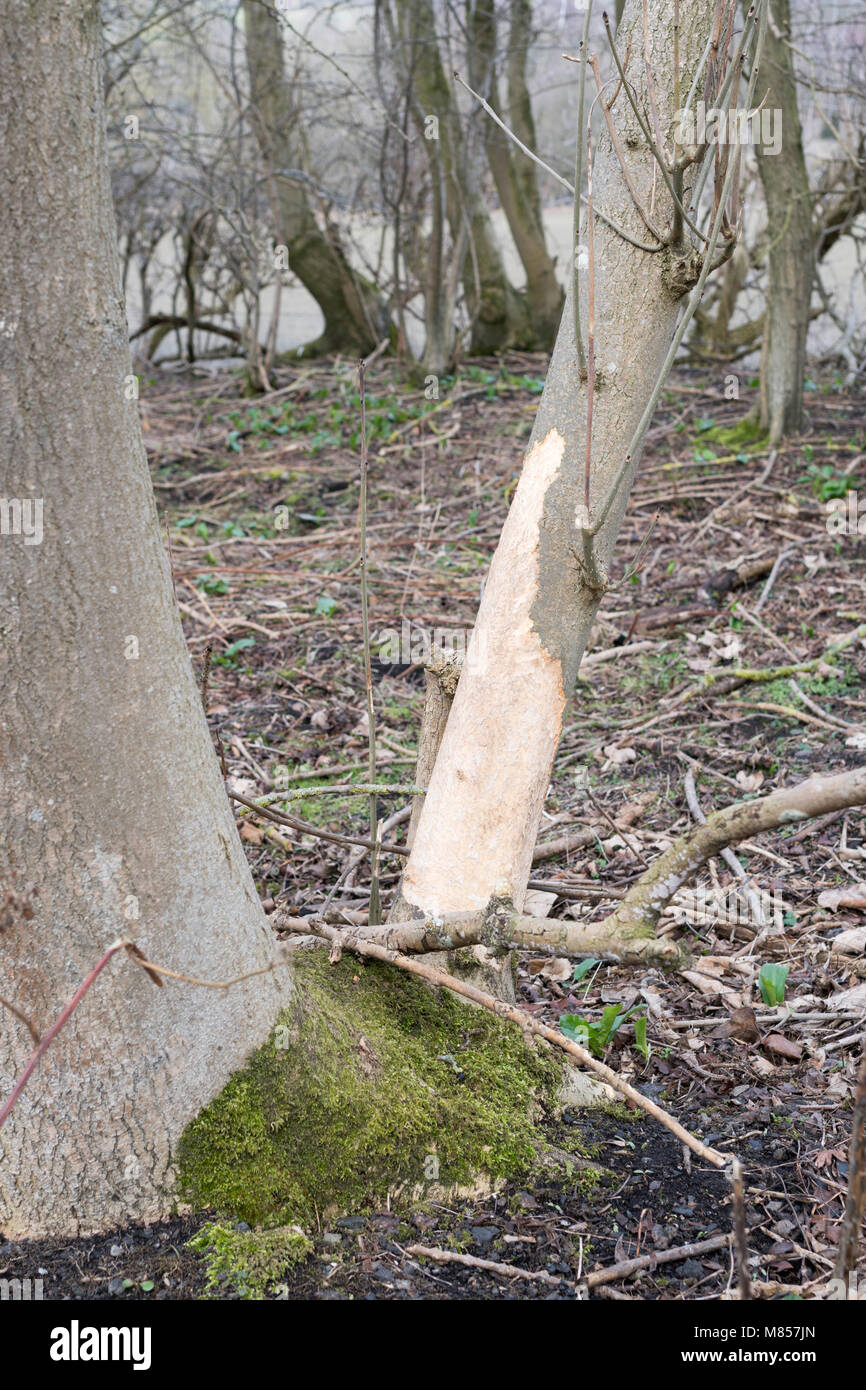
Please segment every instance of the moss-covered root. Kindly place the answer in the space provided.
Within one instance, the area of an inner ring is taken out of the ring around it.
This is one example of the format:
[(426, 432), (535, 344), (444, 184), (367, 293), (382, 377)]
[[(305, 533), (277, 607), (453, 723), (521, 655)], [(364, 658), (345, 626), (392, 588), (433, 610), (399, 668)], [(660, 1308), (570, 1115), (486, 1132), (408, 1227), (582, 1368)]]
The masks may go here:
[(345, 959), (332, 967), (322, 951), (297, 951), (294, 1000), (268, 1041), (185, 1131), (178, 1156), (181, 1192), (196, 1208), (211, 1207), (254, 1224), (306, 1223), (339, 1210), (356, 1211), (402, 1193), (415, 1200), (457, 1187), (490, 1189), (491, 1181), (524, 1175), (532, 1168), (538, 1142), (538, 1120), (555, 1111), (563, 1074), (562, 1059), (543, 1046), (537, 1051), (515, 1026), (382, 964)]
[(207, 1272), (206, 1291), (232, 1289), (243, 1299), (263, 1299), (268, 1287), (277, 1284), (291, 1266), (302, 1262), (313, 1251), (313, 1245), (299, 1226), (286, 1226), (264, 1231), (260, 1230), (237, 1229), (229, 1224), (215, 1222), (205, 1225), (188, 1243), (190, 1248), (204, 1256)]

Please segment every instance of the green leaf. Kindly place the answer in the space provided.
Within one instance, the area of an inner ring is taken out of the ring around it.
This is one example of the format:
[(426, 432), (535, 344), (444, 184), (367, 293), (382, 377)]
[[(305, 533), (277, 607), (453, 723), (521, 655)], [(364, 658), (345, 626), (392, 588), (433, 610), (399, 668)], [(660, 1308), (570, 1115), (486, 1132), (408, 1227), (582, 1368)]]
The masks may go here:
[(627, 1015), (620, 1013), (620, 1005), (613, 1004), (607, 1006), (604, 1010), (600, 1022), (597, 1027), (598, 1038), (602, 1048), (606, 1045), (610, 1038), (617, 1030)]
[(566, 1014), (560, 1020), (560, 1028), (567, 1038), (576, 1043), (591, 1050), (595, 1055), (599, 1055), (594, 1026), (579, 1014)]
[(239, 639), (229, 645), (223, 654), (227, 658), (233, 657), (239, 652), (255, 645), (255, 639), (251, 637)]
[(155, 1285), (153, 1280), (149, 1279), (141, 1282), (140, 1287), (143, 1292), (149, 1292), (154, 1289)]
[(322, 615), (329, 616), (334, 612), (337, 606), (336, 600), (327, 595), (321, 595), (317, 600), (315, 612)]
[(762, 966), (759, 976), (759, 985), (764, 1003), (770, 1007), (784, 1002), (786, 991), (786, 981), (789, 970), (788, 966), (768, 963)]
[(640, 1053), (645, 1059), (649, 1059), (649, 1048), (647, 1040), (647, 1020), (646, 1015), (641, 1015), (636, 1018), (634, 1023), (635, 1045)]
[(599, 964), (598, 960), (594, 958), (589, 958), (575, 965), (572, 982), (576, 983), (583, 979), (593, 968)]

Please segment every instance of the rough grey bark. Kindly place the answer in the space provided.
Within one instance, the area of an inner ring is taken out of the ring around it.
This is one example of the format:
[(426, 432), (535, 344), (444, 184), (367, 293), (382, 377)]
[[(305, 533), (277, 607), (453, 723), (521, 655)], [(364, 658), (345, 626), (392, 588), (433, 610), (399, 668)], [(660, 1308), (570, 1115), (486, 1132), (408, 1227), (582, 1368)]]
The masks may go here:
[[(588, 384), (578, 369), (571, 305), (567, 303), (521, 478), (494, 557), (453, 706), (425, 801), (402, 885), (404, 900), (418, 912), (483, 909), (493, 897), (506, 897), (521, 907), (564, 710), (603, 591), (592, 583), (583, 564), (578, 516), (583, 506)], [(597, 217), (595, 225), (595, 393), (592, 438), (591, 510), (600, 506), (620, 468), (674, 335), (681, 295), (697, 280), (696, 258), (683, 246), (652, 254), (628, 242)], [(640, 242), (647, 234), (628, 191), (608, 134), (602, 135), (593, 167), (595, 204)], [(671, 64), (675, 0), (660, 0), (650, 10), (650, 49), (662, 130), (671, 131), (675, 105)], [(654, 159), (629, 109), (618, 108), (618, 121), (636, 189), (648, 207), (654, 180)], [(679, 7), (684, 89), (710, 33), (714, 0)], [(605, 571), (619, 531), (637, 458), (632, 458), (630, 471), (595, 541)], [(620, 40), (623, 53), (630, 33), (635, 51), (642, 51), (641, 0), (628, 0)], [(588, 272), (581, 274), (581, 323), (588, 324)], [(642, 67), (633, 73), (638, 101), (647, 101)]]
[(814, 248), (810, 191), (798, 111), (797, 92), (790, 47), (791, 24), (789, 0), (773, 0), (771, 8), (773, 23), (768, 25), (756, 92), (768, 110), (781, 114), (781, 152), (773, 154), (756, 143), (756, 157), (766, 200), (769, 242), (767, 303), (761, 365), (761, 424), (769, 431), (771, 444), (801, 427), (807, 337), (814, 268)]
[[(131, 936), (151, 959), (199, 978), (224, 979), (267, 964), (273, 944), (234, 826), (185, 647), (146, 465), (132, 381), (104, 139), (98, 4), (92, 0), (8, 0), (0, 12), (0, 193), (6, 225), (0, 264), (0, 419), (6, 457), (2, 490), (8, 498), (43, 500), (43, 538), (0, 534), (0, 903), (10, 891), (30, 896), (33, 918), (18, 916), (0, 932), (0, 991), (45, 1032), (106, 948), (120, 936)], [(185, 1126), (267, 1034), (289, 987), (287, 972), (269, 974), (222, 994), (169, 982), (160, 990), (119, 952), (46, 1054), (0, 1134), (0, 1229), (10, 1236), (86, 1232), (167, 1212), (176, 1143)], [(25, 1026), (0, 1007), (0, 1097), (6, 1097), (34, 1045)]]
[(269, 187), (274, 190), (277, 242), (287, 246), (290, 268), (319, 305), (326, 321), (322, 336), (306, 348), (306, 354), (337, 351), (366, 355), (390, 332), (387, 310), (375, 288), (350, 266), (334, 226), (325, 235), (319, 225), (302, 182), (289, 171), (297, 171), (301, 161), (297, 106), (285, 68), (283, 31), (272, 0), (243, 0), (246, 51), (256, 135), (265, 161)]

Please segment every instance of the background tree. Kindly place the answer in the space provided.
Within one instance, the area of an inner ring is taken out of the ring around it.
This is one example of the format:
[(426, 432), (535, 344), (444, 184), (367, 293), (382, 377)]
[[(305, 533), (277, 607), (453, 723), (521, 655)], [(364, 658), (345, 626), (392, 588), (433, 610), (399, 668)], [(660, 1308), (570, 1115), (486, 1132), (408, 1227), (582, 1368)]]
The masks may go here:
[(467, 130), (459, 108), (453, 81), (448, 74), (440, 47), (440, 41), (433, 0), (386, 0), (388, 21), (396, 58), (412, 73), (412, 113), (418, 134), (428, 147), (435, 209), (440, 198), (453, 245), (459, 250), (464, 296), (470, 327), (470, 353), (485, 354), (513, 346), (530, 346), (526, 297), (514, 288), (507, 276), (480, 182), (480, 160), (483, 156), (476, 128)]
[[(536, 163), (523, 154), (491, 119), (484, 124), (485, 149), (499, 199), (525, 272), (527, 305), (531, 331), (530, 340), (535, 349), (552, 346), (561, 315), (564, 295), (556, 274), (555, 262), (547, 249)], [(469, 70), (471, 83), (507, 121), (509, 127), (526, 148), (536, 151), (538, 144), (527, 77), (528, 56), (532, 37), (532, 7), (528, 0), (511, 0), (505, 61), (508, 97), (507, 108), (502, 108), (498, 78), (499, 56), (496, 0), (477, 0), (469, 12)]]
[(388, 335), (388, 314), (375, 288), (351, 266), (343, 250), (336, 227), (331, 222), (323, 232), (312, 207), (309, 190), (312, 182), (304, 167), (299, 127), (300, 114), (285, 69), (284, 42), (279, 16), (271, 0), (244, 0), (243, 7), (247, 63), (253, 108), (253, 124), (265, 164), (266, 177), (273, 190), (276, 243), (287, 245), (290, 267), (319, 304), (325, 317), (325, 332), (307, 351), (317, 353), (338, 350), (364, 355)]
[(790, 0), (773, 0), (773, 21), (769, 26), (758, 79), (759, 98), (781, 123), (781, 150), (775, 152), (759, 140), (754, 147), (766, 202), (769, 243), (767, 261), (768, 268), (767, 305), (762, 346), (760, 420), (773, 442), (800, 428), (814, 269), (814, 250), (811, 200), (790, 44), (791, 34)]
[[(483, 909), (495, 898), (509, 898), (520, 909), (565, 708), (606, 583), (606, 574), (640, 452), (633, 444), (671, 347), (684, 296), (694, 286), (707, 255), (705, 241), (698, 250), (681, 212), (672, 202), (649, 214), (659, 170), (650, 147), (650, 131), (636, 113), (652, 106), (646, 71), (655, 72), (656, 129), (668, 140), (674, 128), (678, 89), (673, 68), (673, 26), (679, 12), (682, 89), (686, 92), (706, 44), (716, 8), (712, 0), (681, 10), (673, 0), (655, 6), (649, 20), (646, 61), (630, 69), (635, 101), (619, 114), (623, 129), (616, 144), (605, 129), (592, 164), (595, 212), (592, 227), (586, 218), (580, 233), (580, 322), (587, 337), (585, 372), (579, 367), (572, 296), (567, 303), (517, 491), (492, 562), (464, 668), (420, 816), (402, 886), (404, 902), (418, 913), (439, 913), (460, 908)], [(643, 14), (639, 0), (626, 5), (618, 48), (643, 51)], [(597, 531), (587, 551), (587, 527), (594, 516)], [(627, 150), (628, 178), (617, 152)], [(728, 193), (720, 190), (720, 218)]]

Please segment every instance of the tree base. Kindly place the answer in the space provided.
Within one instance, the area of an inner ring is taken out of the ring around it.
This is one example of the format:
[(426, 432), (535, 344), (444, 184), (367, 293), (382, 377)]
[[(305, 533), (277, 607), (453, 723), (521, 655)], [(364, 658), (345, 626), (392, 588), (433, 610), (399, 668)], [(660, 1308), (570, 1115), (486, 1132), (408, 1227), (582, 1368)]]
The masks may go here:
[(379, 963), (344, 959), (332, 966), (320, 949), (300, 949), (295, 952), (293, 1005), (281, 1015), (272, 1037), (185, 1131), (179, 1150), (179, 1193), (197, 1208), (212, 1207), (256, 1225), (302, 1224), (382, 1204), (388, 1197), (435, 1201), (448, 1192), (484, 1193), (503, 1181), (530, 1173), (544, 1148), (539, 1122), (557, 1113), (571, 1070), (551, 1049), (531, 1046), (517, 1027)]

